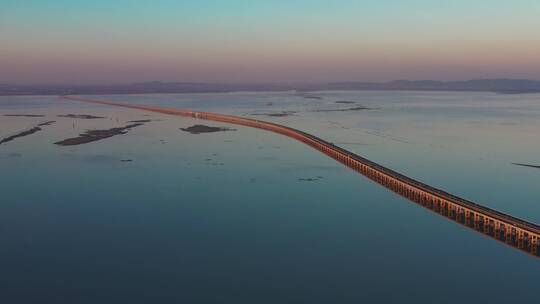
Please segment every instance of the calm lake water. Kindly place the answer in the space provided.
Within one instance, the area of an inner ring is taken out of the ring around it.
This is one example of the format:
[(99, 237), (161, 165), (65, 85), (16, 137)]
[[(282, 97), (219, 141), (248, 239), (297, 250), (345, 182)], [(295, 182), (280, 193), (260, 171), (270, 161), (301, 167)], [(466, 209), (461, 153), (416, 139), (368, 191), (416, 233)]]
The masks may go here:
[[(224, 124), (37, 96), (33, 97), (0, 97), (0, 138), (8, 137), (46, 121), (57, 121), (40, 132), (0, 145), (0, 266), (2, 270), (0, 296), (4, 303), (359, 303), (488, 303), (537, 302), (540, 260), (504, 245), (428, 211), (387, 190), (320, 153), (289, 138), (259, 130)], [(267, 93), (173, 94), (94, 96), (90, 98), (228, 113), (278, 122), (313, 134), (405, 174), (468, 199), (540, 224), (540, 169), (517, 166), (511, 163), (540, 164), (540, 94), (500, 95), (491, 93), (327, 91), (303, 94), (293, 92)], [(106, 129), (142, 119), (153, 120), (124, 134), (84, 145), (64, 147), (52, 144), (90, 129)], [(179, 130), (195, 124), (233, 127), (235, 131), (195, 135)], [(67, 113), (102, 116), (106, 118), (89, 120), (57, 117)], [(4, 114), (41, 114), (45, 117), (9, 117)], [(284, 117), (264, 116), (279, 113), (291, 114)], [(349, 110), (362, 105), (370, 110)]]

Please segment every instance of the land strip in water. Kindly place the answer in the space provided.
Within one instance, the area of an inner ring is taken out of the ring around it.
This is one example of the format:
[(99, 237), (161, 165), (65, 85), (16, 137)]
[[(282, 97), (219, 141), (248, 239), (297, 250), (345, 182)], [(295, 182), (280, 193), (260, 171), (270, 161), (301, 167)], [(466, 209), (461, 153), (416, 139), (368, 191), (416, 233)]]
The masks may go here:
[(102, 130), (89, 130), (81, 134), (77, 137), (71, 138), (56, 142), (54, 144), (62, 146), (72, 146), (85, 144), (101, 140), (118, 135), (125, 134), (130, 130), (139, 126), (141, 126), (145, 123), (133, 123), (122, 127), (118, 127)]
[(28, 117), (32, 118), (43, 117), (46, 115), (36, 114), (6, 114), (3, 116), (10, 117)]
[(18, 138), (19, 138), (31, 135), (38, 132), (42, 130), (41, 126), (46, 126), (50, 125), (56, 121), (46, 121), (48, 122), (41, 123), (36, 126), (13, 135), (0, 139), (0, 145), (5, 143), (10, 142)]
[(514, 165), (526, 167), (536, 168), (540, 169), (540, 165), (525, 164), (521, 163), (511, 163)]
[(372, 108), (370, 108), (363, 106), (359, 106), (355, 107), (339, 109), (320, 109), (313, 111), (316, 112), (338, 112), (353, 111), (372, 110)]
[(83, 114), (67, 114), (63, 115), (58, 115), (58, 117), (66, 118), (83, 119), (102, 119), (106, 117), (104, 117), (91, 115)]

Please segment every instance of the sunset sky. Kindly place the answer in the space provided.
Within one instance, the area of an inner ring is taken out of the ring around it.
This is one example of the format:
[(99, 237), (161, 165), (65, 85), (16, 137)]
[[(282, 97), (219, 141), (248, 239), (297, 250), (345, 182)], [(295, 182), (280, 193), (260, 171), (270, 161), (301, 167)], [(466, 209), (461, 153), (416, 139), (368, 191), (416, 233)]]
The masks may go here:
[(525, 78), (540, 79), (540, 0), (444, 1), (412, 0), (408, 1), (278, 0), (269, 1), (239, 0), (163, 0), (142, 1), (120, 0), (1, 0), (0, 5), (0, 83), (119, 83), (141, 81), (274, 82), (291, 81), (382, 81), (396, 79), (424, 79), (447, 80), (479, 78)]

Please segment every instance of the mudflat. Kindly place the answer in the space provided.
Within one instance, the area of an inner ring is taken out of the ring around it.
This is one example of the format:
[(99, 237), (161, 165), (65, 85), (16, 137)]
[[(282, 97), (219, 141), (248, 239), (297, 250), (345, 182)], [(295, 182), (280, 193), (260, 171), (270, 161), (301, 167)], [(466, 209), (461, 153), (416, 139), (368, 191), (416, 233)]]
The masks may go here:
[(90, 130), (85, 132), (81, 134), (77, 137), (71, 138), (56, 142), (54, 144), (62, 146), (71, 146), (85, 144), (92, 142), (97, 141), (114, 136), (128, 133), (131, 129), (145, 124), (143, 123), (133, 123), (123, 127), (119, 127), (103, 130)]

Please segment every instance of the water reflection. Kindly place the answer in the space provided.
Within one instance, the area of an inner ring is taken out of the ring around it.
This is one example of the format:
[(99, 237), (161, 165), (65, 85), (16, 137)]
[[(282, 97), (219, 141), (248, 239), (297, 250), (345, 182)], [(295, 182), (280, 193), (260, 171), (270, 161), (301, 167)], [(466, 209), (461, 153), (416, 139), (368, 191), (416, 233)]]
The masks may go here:
[(485, 216), (475, 214), (463, 208), (457, 208), (445, 202), (439, 200), (427, 199), (423, 196), (415, 194), (414, 192), (405, 190), (400, 187), (394, 187), (390, 185), (383, 185), (387, 188), (399, 195), (439, 215), (444, 217), (484, 235), (501, 242), (511, 247), (540, 258), (540, 245), (536, 237), (508, 225), (496, 225), (496, 221)]

